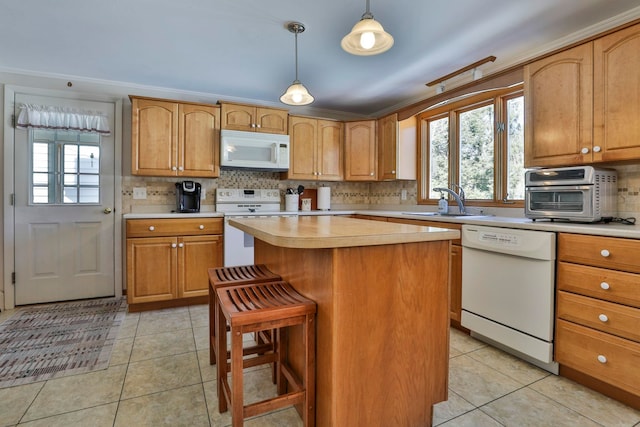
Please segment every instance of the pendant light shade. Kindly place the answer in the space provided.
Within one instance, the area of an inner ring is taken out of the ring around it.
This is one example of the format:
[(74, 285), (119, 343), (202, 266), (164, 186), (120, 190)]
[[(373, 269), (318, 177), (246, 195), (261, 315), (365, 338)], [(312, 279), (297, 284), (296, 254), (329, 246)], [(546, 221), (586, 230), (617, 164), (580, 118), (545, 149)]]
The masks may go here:
[(287, 89), (280, 98), (280, 101), (285, 104), (292, 105), (306, 105), (310, 104), (314, 101), (314, 97), (310, 94), (304, 85), (298, 80), (298, 60), (297, 35), (305, 30), (303, 24), (296, 22), (290, 22), (287, 27), (289, 31), (295, 34), (295, 79), (291, 85)]
[(366, 11), (362, 16), (361, 20), (355, 24), (350, 33), (345, 36), (341, 42), (341, 47), (347, 52), (355, 55), (366, 56), (380, 54), (390, 49), (394, 43), (393, 37), (387, 33), (379, 22), (375, 20), (369, 9), (369, 0), (366, 1)]

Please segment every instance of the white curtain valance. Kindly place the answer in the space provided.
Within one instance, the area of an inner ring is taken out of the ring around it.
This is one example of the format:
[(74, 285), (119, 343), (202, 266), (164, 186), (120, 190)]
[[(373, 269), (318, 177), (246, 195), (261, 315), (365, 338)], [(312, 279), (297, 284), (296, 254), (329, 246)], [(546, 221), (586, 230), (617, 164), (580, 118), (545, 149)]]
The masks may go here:
[(27, 104), (23, 104), (20, 108), (20, 113), (15, 127), (22, 128), (57, 129), (58, 130), (72, 130), (84, 132), (94, 132), (109, 136), (111, 132), (106, 114), (100, 112), (84, 111), (61, 107)]

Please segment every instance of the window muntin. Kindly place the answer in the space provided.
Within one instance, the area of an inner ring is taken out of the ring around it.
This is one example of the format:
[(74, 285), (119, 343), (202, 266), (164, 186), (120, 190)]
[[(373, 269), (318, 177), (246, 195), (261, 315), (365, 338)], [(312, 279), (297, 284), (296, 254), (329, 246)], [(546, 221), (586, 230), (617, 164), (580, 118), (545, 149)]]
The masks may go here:
[[(505, 202), (512, 206), (523, 206), (524, 192), (524, 104), (521, 86), (487, 92), (437, 107), (418, 116), (421, 123), (420, 142), (419, 200), (419, 204), (436, 204), (440, 194), (431, 190), (443, 184), (435, 184), (432, 176), (442, 176), (446, 168), (447, 184), (460, 184), (464, 188), (469, 205), (488, 206), (502, 206)], [(441, 171), (433, 170), (442, 160), (435, 162), (429, 157), (431, 153), (429, 129), (431, 122), (445, 117), (449, 117), (449, 151), (446, 165)]]
[(39, 130), (34, 130), (30, 133), (31, 163), (31, 204), (43, 205), (100, 204), (100, 135), (92, 133), (83, 133), (71, 131)]

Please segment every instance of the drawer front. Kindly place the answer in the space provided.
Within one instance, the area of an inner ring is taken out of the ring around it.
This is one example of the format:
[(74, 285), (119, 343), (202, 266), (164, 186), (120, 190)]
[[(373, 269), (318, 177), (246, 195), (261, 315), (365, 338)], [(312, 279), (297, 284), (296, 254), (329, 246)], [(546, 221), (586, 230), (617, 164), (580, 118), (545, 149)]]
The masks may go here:
[(563, 262), (559, 262), (557, 272), (557, 284), (558, 290), (566, 291), (640, 308), (640, 274), (636, 274), (574, 264)]
[(640, 394), (640, 344), (558, 319), (556, 327), (556, 343), (555, 347), (556, 361), (563, 365), (573, 368), (593, 377), (627, 391), (636, 395)]
[(640, 273), (640, 240), (616, 238), (560, 233), (558, 236), (558, 260), (601, 267), (618, 270), (631, 272)]
[(127, 220), (126, 229), (127, 237), (179, 236), (190, 235), (203, 235), (222, 234), (223, 230), (223, 218), (189, 218), (187, 219), (139, 219)]
[(640, 330), (637, 325), (640, 325), (640, 309), (633, 308), (617, 304), (602, 301), (587, 297), (564, 292), (558, 292), (557, 311), (557, 317), (561, 319), (573, 322), (621, 337), (640, 342)]

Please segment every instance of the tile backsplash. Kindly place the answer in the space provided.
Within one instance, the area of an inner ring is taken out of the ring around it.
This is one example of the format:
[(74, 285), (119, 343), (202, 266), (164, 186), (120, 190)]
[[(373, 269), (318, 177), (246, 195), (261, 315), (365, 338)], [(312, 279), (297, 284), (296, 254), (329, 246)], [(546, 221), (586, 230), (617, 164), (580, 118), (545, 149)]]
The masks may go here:
[[(307, 188), (316, 188), (322, 185), (331, 186), (331, 199), (332, 209), (345, 208), (367, 208), (409, 207), (417, 205), (417, 181), (394, 181), (369, 183), (353, 182), (321, 182), (280, 180), (280, 173), (270, 172), (238, 171), (222, 170), (219, 179), (194, 179), (202, 185), (202, 191), (207, 193), (205, 199), (201, 201), (201, 211), (215, 211), (215, 193), (217, 188), (279, 188), (283, 195), (287, 187), (296, 187), (301, 184)], [(171, 178), (124, 176), (122, 183), (122, 199), (123, 213), (158, 211), (169, 211), (175, 207), (175, 183), (183, 179)], [(640, 164), (615, 166), (618, 173), (618, 215), (622, 217), (637, 216), (640, 212)], [(133, 187), (146, 187), (147, 199), (133, 199)], [(406, 199), (401, 198), (406, 192)]]

